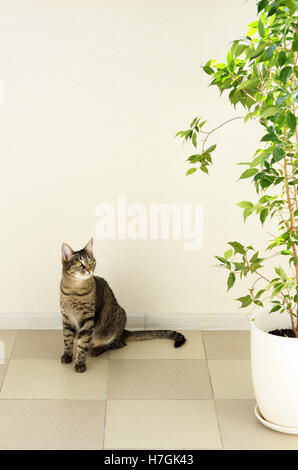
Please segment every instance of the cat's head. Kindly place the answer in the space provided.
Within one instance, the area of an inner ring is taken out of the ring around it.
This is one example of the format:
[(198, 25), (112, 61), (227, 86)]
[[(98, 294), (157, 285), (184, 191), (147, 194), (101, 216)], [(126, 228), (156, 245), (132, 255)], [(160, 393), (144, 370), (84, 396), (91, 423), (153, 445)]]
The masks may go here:
[(96, 261), (93, 255), (93, 240), (92, 237), (84, 248), (78, 251), (74, 251), (68, 244), (64, 243), (62, 245), (62, 258), (63, 270), (71, 277), (77, 279), (86, 280), (92, 276), (96, 265)]

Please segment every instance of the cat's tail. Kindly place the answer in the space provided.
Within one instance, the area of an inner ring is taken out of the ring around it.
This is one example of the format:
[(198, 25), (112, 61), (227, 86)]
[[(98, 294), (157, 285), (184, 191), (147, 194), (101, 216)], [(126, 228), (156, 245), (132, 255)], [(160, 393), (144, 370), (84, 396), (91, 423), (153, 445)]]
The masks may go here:
[(183, 345), (187, 341), (183, 334), (172, 330), (148, 330), (132, 331), (124, 330), (125, 339), (128, 338), (131, 340), (136, 341), (155, 339), (169, 339), (174, 340), (174, 347), (178, 348)]

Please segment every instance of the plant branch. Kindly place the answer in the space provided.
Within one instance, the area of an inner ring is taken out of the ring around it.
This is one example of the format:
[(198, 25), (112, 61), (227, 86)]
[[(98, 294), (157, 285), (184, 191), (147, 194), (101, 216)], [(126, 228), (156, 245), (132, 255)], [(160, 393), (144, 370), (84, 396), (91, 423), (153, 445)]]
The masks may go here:
[(205, 131), (205, 132), (207, 135), (203, 141), (202, 152), (204, 154), (205, 144), (210, 135), (217, 130), (222, 127), (226, 124), (232, 121), (239, 119), (244, 119), (244, 116), (240, 116), (238, 117), (232, 118), (226, 121), (212, 130), (208, 132)]

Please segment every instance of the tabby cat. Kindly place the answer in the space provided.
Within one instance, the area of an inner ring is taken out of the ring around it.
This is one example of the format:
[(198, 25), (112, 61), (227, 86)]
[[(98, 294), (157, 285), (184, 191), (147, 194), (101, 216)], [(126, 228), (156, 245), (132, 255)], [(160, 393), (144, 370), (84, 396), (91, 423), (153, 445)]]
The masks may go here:
[(62, 363), (72, 363), (74, 340), (76, 336), (77, 344), (75, 359), (75, 372), (82, 372), (86, 371), (86, 357), (88, 350), (92, 357), (98, 356), (107, 350), (124, 347), (128, 338), (134, 340), (143, 340), (157, 338), (165, 338), (175, 340), (174, 347), (180, 347), (187, 340), (182, 334), (171, 330), (135, 331), (131, 332), (125, 329), (126, 319), (126, 314), (124, 310), (118, 303), (108, 283), (102, 278), (93, 275), (96, 263), (93, 253), (93, 240), (92, 238), (82, 250), (75, 251), (65, 242), (62, 246), (62, 278), (60, 286), (60, 302), (63, 321), (64, 347), (64, 353), (61, 358)]

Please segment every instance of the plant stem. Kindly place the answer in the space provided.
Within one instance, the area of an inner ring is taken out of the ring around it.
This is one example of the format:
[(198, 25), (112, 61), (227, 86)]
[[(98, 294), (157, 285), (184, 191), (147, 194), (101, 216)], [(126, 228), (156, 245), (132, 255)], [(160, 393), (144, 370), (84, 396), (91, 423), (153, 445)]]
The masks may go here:
[[(287, 200), (288, 208), (290, 216), (290, 225), (289, 229), (291, 236), (294, 236), (295, 232), (294, 221), (294, 217), (293, 208), (290, 196), (289, 186), (288, 179), (287, 158), (285, 155), (284, 160), (285, 185)], [(292, 249), (296, 262), (295, 269), (296, 267), (296, 284), (298, 284), (298, 263), (296, 245), (294, 241), (292, 241)], [(294, 330), (296, 336), (298, 337), (298, 303), (297, 305), (296, 327)], [(291, 314), (291, 318), (292, 320), (292, 316)], [(286, 129), (285, 132), (286, 134)]]
[[(291, 80), (291, 85), (292, 91), (294, 94), (295, 90), (295, 75), (296, 74), (292, 73)], [(295, 182), (294, 184), (294, 193), (295, 197), (296, 209), (298, 209), (297, 194), (297, 188)], [(294, 170), (294, 166), (293, 161), (291, 156), (292, 176), (294, 181), (295, 179)], [(294, 54), (294, 64), (296, 67), (298, 56), (297, 52), (296, 51)], [(298, 130), (297, 125), (295, 129), (296, 145), (298, 142)], [(296, 113), (295, 106), (293, 103), (292, 108), (293, 115), (295, 116), (296, 119)]]
[(244, 116), (240, 116), (242, 117), (238, 117), (232, 118), (226, 121), (209, 132), (205, 132), (207, 135), (204, 140), (203, 142), (202, 149), (202, 155), (204, 152), (205, 144), (209, 136), (218, 129), (225, 125), (226, 124), (234, 120), (239, 119), (244, 119)]

